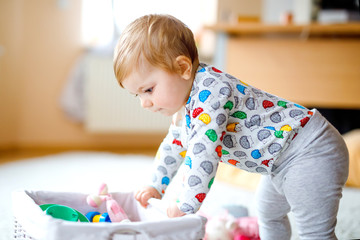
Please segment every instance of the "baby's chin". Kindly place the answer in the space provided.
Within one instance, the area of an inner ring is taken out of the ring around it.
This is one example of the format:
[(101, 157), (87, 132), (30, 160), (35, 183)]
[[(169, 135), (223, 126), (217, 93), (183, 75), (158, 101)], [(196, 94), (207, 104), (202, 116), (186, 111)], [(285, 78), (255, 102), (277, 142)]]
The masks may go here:
[(179, 111), (174, 111), (162, 109), (158, 110), (157, 113), (159, 113), (165, 116), (170, 117), (174, 115), (174, 114), (178, 112)]
[(161, 110), (157, 112), (167, 117), (170, 117), (174, 115), (176, 113), (169, 112), (162, 110)]

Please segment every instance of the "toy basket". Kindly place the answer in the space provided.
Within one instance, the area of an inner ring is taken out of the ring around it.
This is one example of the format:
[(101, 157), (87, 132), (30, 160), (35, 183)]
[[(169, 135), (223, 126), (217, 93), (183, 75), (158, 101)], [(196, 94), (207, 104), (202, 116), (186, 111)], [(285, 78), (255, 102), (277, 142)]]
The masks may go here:
[(22, 240), (28, 239), (41, 240), (85, 240), (138, 239), (181, 240), (202, 239), (205, 234), (205, 229), (206, 219), (200, 216), (193, 214), (178, 218), (169, 218), (161, 211), (154, 207), (142, 208), (134, 198), (132, 192), (124, 193), (111, 193), (112, 197), (121, 205), (131, 221), (127, 223), (108, 223), (104, 222), (96, 223), (73, 222), (56, 219), (47, 215), (40, 209), (39, 205), (46, 204), (56, 204), (65, 205), (75, 209), (84, 215), (88, 212), (93, 211), (106, 212), (105, 206), (96, 209), (89, 206), (86, 202), (87, 194), (70, 192), (30, 191), (18, 191), (12, 193), (13, 210), (15, 227), (14, 238)]

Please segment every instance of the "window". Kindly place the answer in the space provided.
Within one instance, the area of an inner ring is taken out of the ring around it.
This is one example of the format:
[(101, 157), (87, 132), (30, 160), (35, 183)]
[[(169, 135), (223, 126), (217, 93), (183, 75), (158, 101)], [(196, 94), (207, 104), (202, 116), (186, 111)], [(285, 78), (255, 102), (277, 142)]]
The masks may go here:
[(84, 45), (89, 46), (104, 45), (112, 41), (118, 37), (116, 33), (121, 33), (122, 29), (135, 19), (144, 15), (153, 13), (173, 15), (185, 23), (196, 35), (201, 29), (202, 25), (215, 23), (216, 17), (216, 8), (217, 0), (183, 0), (179, 1), (171, 0), (133, 0), (129, 1), (121, 0), (83, 0), (82, 24), (83, 32), (82, 31)]

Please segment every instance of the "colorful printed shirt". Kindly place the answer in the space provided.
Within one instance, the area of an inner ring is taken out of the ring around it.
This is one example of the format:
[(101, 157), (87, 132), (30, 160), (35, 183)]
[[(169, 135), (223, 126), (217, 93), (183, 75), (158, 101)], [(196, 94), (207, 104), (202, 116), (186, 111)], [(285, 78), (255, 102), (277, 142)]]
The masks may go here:
[(196, 74), (190, 95), (185, 107), (184, 117), (181, 126), (171, 125), (168, 134), (160, 146), (155, 163), (156, 169), (151, 183), (162, 195), (183, 161), (185, 165), (185, 174), (183, 178), (183, 188), (180, 194), (178, 206), (185, 213), (195, 213), (200, 207), (212, 185), (219, 162), (229, 164), (247, 171), (263, 174), (271, 173), (274, 164), (281, 153), (285, 151), (291, 142), (310, 119), (312, 112), (301, 106), (253, 87), (239, 80), (232, 76), (206, 64), (200, 64)]

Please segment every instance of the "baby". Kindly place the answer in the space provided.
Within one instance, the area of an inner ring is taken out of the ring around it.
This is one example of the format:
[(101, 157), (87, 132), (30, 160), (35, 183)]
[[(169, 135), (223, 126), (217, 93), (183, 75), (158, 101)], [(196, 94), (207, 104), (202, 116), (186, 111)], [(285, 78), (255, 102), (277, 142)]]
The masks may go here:
[(310, 109), (268, 93), (247, 84), (213, 66), (199, 62), (197, 49), (191, 30), (179, 20), (169, 15), (147, 15), (135, 20), (123, 32), (115, 50), (114, 61), (114, 69), (116, 77), (121, 86), (139, 98), (143, 108), (169, 116), (173, 116), (173, 121), (165, 138), (159, 147), (154, 169), (152, 183), (138, 191), (135, 198), (145, 207), (149, 198), (162, 198), (166, 189), (182, 163), (184, 163), (185, 170), (182, 189), (179, 189), (179, 200), (170, 204), (167, 211), (168, 217), (177, 217), (197, 212), (210, 189), (220, 162), (251, 172), (263, 174), (257, 193), (257, 205), (261, 239), (290, 239), (291, 230), (287, 214), (293, 212), (301, 239), (336, 239), (335, 232), (336, 218), (343, 187), (348, 175), (348, 155), (346, 146), (340, 134), (316, 109)]

